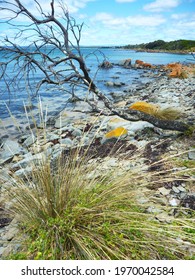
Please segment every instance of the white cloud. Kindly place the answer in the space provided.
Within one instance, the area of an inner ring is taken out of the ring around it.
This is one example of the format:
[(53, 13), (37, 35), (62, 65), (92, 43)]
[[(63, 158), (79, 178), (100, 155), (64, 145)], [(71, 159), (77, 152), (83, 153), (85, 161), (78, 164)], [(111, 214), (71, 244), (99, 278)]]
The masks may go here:
[(160, 15), (156, 15), (148, 16), (139, 15), (124, 17), (115, 17), (112, 15), (108, 13), (98, 13), (93, 17), (92, 22), (96, 22), (98, 21), (102, 23), (102, 24), (106, 26), (122, 28), (124, 27), (128, 28), (128, 26), (158, 26), (165, 22), (166, 21), (164, 17)]
[(176, 20), (187, 18), (189, 15), (186, 13), (183, 13), (179, 14), (173, 14), (171, 15), (171, 19)]
[(159, 12), (169, 10), (169, 9), (177, 7), (180, 3), (180, 0), (157, 0), (153, 2), (145, 5), (143, 8), (145, 10), (151, 12)]
[[(97, 0), (65, 0), (67, 1), (62, 1), (62, 4), (67, 8), (70, 13), (75, 13), (86, 6), (88, 2), (93, 2)], [(35, 16), (41, 15), (40, 14), (40, 8), (38, 4), (35, 1), (31, 0), (20, 1), (26, 8), (30, 10), (31, 13)], [(37, 1), (40, 5), (42, 9), (42, 11), (46, 14), (51, 12), (51, 8), (50, 1), (40, 0), (38, 1)], [(9, 16), (13, 16), (13, 13), (9, 10), (2, 10), (1, 13), (1, 18), (8, 18)], [(54, 5), (56, 14), (59, 14), (61, 11), (60, 5), (60, 1), (55, 1)], [(11, 5), (8, 4), (4, 3), (0, 5), (5, 8), (7, 7), (11, 9), (15, 6)], [(12, 1), (14, 0), (10, 0), (10, 3), (14, 2)]]
[(135, 0), (115, 0), (116, 2), (121, 3), (125, 3), (137, 1)]

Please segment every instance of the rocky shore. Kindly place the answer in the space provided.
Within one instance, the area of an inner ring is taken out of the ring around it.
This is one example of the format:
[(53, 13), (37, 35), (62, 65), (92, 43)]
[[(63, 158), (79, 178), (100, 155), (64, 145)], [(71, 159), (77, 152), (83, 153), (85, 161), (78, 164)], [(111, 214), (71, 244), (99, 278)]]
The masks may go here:
[[(52, 117), (46, 123), (38, 122), (36, 129), (33, 124), (27, 125), (16, 138), (5, 134), (0, 136), (0, 189), (1, 193), (0, 200), (0, 259), (8, 258), (9, 254), (19, 250), (21, 242), (17, 227), (17, 216), (12, 220), (9, 214), (10, 202), (4, 202), (4, 189), (10, 182), (9, 176), (15, 175), (22, 177), (30, 175), (32, 168), (32, 164), (37, 163), (44, 157), (50, 157), (54, 160), (65, 151), (81, 144), (85, 147), (91, 144), (91, 161), (98, 161), (96, 173), (87, 176), (98, 176), (98, 173), (120, 167), (127, 171), (143, 163), (149, 171), (152, 162), (153, 169), (164, 168), (155, 166), (154, 162), (166, 157), (175, 155), (180, 164), (175, 165), (175, 170), (187, 170), (189, 165), (195, 168), (195, 135), (182, 135), (178, 132), (158, 129), (151, 124), (143, 121), (131, 122), (115, 116), (105, 116), (97, 113), (93, 113), (89, 104), (82, 101), (77, 101), (71, 110), (65, 109), (58, 116)], [(183, 117), (183, 121), (195, 123), (195, 75), (193, 71), (184, 79), (170, 77), (166, 69), (162, 67), (155, 67), (136, 65), (135, 70), (140, 68), (144, 69), (141, 79), (130, 85), (125, 84), (120, 82), (120, 74), (116, 81), (107, 80), (105, 84), (116, 108), (127, 108), (137, 101), (145, 101), (158, 105), (162, 108), (172, 107), (181, 110)], [(187, 180), (176, 181), (159, 184), (150, 190), (150, 196), (146, 198), (141, 190), (138, 196), (138, 202), (146, 206), (146, 211), (153, 214), (159, 222), (166, 222), (178, 215), (180, 206), (195, 210), (195, 181), (195, 174), (193, 171), (190, 184)], [(108, 133), (121, 126), (128, 132), (122, 137), (107, 137)], [(195, 254), (195, 247), (191, 244), (184, 244), (191, 255)], [(141, 155), (133, 163), (129, 158), (141, 149)], [(166, 205), (175, 208), (167, 213), (161, 208)], [(119, 155), (112, 152), (113, 147), (118, 148), (123, 147)], [(122, 63), (121, 67), (132, 67), (130, 61)], [(149, 77), (152, 82), (142, 83), (142, 77)], [(183, 210), (184, 214), (188, 215), (188, 210)], [(103, 106), (100, 101), (98, 105)]]

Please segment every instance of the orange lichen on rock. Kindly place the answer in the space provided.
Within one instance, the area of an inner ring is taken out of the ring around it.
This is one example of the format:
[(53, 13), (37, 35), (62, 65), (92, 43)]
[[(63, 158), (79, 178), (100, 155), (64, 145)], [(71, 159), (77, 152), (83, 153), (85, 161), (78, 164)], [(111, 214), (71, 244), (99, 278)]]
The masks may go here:
[(170, 77), (174, 78), (181, 77), (182, 73), (182, 65), (179, 63), (171, 63), (167, 65), (167, 68), (172, 70), (171, 71), (170, 73), (169, 76)]
[(160, 107), (157, 105), (151, 104), (144, 101), (139, 101), (135, 103), (130, 106), (129, 109), (136, 110), (152, 115), (154, 115)]
[(195, 66), (192, 64), (187, 65), (189, 66), (183, 65), (180, 63), (170, 63), (163, 67), (164, 69), (170, 71), (170, 70), (172, 71), (168, 73), (168, 76), (172, 78), (186, 78), (190, 76), (194, 77), (195, 71)]
[(141, 60), (136, 60), (135, 63), (138, 67), (140, 66), (146, 68), (153, 68), (153, 66), (149, 63), (147, 63)]
[(120, 137), (124, 135), (127, 135), (128, 132), (127, 129), (126, 129), (123, 127), (118, 127), (114, 129), (115, 130), (109, 131), (107, 134), (106, 132), (105, 138), (109, 139), (112, 138), (116, 138)]

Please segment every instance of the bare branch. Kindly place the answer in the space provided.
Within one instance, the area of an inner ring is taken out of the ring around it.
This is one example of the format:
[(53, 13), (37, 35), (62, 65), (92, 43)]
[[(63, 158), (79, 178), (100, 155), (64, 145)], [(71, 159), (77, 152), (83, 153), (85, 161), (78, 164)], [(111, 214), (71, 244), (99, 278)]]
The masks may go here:
[[(21, 0), (0, 0), (0, 11), (5, 11), (10, 12), (10, 17), (5, 19), (6, 23), (15, 28), (15, 39), (4, 38), (0, 45), (0, 49), (3, 59), (0, 65), (2, 72), (0, 78), (3, 79), (9, 91), (15, 86), (19, 87), (19, 82), (23, 79), (27, 79), (27, 84), (34, 94), (38, 93), (42, 86), (46, 84), (60, 87), (70, 85), (72, 89), (72, 95), (74, 99), (74, 88), (80, 86), (81, 88), (85, 87), (88, 92), (93, 92), (97, 98), (104, 102), (105, 108), (104, 112), (98, 108), (96, 103), (89, 102), (94, 111), (101, 112), (107, 114), (115, 114), (125, 119), (132, 121), (143, 120), (147, 121), (160, 128), (173, 130), (184, 131), (190, 126), (181, 122), (171, 121), (163, 121), (149, 115), (139, 112), (133, 112), (116, 109), (108, 97), (98, 89), (94, 79), (90, 75), (84, 59), (82, 55), (80, 46), (83, 24), (77, 24), (76, 20), (70, 16), (67, 8), (62, 1), (58, 2), (63, 16), (59, 18), (56, 12), (55, 0), (50, 0), (50, 11), (46, 14), (38, 0), (34, 0), (39, 15), (35, 14), (27, 8), (27, 4), (22, 4)], [(11, 64), (15, 73), (12, 79), (7, 75), (7, 71)], [(40, 73), (40, 80), (35, 80), (32, 84), (31, 78), (36, 72)], [(27, 18), (29, 22), (20, 24), (18, 20), (21, 16)], [(17, 42), (30, 43), (23, 47)], [(67, 88), (63, 89), (68, 92)]]

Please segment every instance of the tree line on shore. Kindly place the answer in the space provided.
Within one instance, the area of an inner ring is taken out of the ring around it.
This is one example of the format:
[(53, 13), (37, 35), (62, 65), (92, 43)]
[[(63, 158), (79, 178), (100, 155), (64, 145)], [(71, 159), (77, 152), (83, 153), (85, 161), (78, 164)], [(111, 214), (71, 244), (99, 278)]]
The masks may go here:
[(166, 42), (162, 40), (157, 40), (147, 43), (138, 44), (132, 45), (131, 44), (124, 46), (124, 48), (129, 49), (134, 49), (153, 50), (162, 50), (173, 51), (177, 50), (182, 51), (195, 51), (195, 40), (186, 40), (182, 39), (180, 40), (176, 40), (168, 42)]

